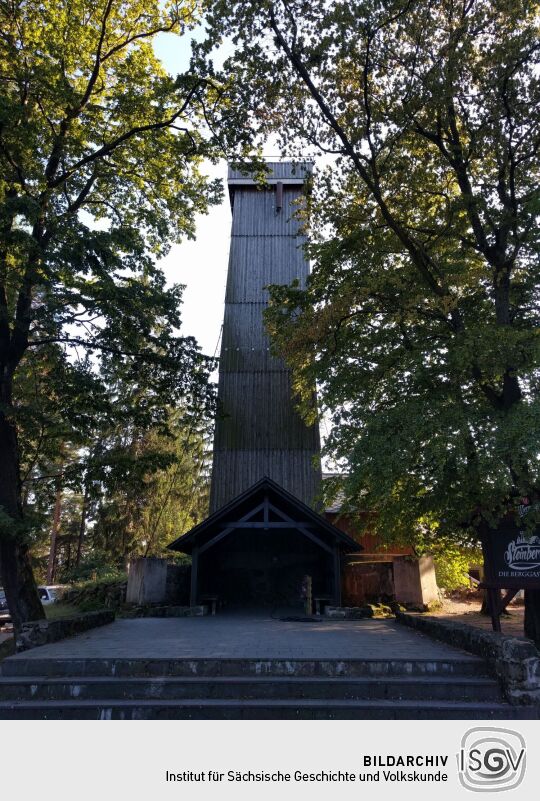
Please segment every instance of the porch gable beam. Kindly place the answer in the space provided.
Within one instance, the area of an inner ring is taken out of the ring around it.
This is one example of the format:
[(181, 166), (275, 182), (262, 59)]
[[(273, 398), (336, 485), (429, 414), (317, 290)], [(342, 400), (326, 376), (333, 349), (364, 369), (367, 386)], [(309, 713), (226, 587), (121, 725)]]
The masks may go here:
[(269, 509), (279, 516), (291, 526), (297, 529), (316, 544), (331, 554), (333, 554), (333, 549), (327, 545), (317, 536), (306, 528), (306, 525), (314, 525), (310, 523), (306, 524), (301, 522), (297, 522), (285, 513), (280, 510), (271, 503), (269, 503)]
[(277, 522), (278, 521), (258, 522), (238, 522), (230, 521), (226, 523), (226, 528), (251, 529), (249, 528), (260, 529), (281, 529), (305, 527), (313, 525), (313, 523), (301, 521), (298, 522), (294, 521), (288, 522), (283, 521)]
[(252, 517), (264, 508), (264, 502), (263, 502), (243, 516), (237, 523), (229, 524), (227, 528), (226, 528), (203, 545), (200, 546), (198, 550), (199, 555), (205, 552), (209, 548), (216, 544), (235, 530), (239, 523), (246, 522)]

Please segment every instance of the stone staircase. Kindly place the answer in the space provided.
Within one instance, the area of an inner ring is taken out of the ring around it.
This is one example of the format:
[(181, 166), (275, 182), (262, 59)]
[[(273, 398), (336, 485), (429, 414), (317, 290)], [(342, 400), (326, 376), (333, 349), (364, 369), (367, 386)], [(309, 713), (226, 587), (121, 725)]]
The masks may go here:
[(434, 660), (242, 659), (57, 659), (20, 656), (2, 661), (0, 681), (0, 719), (483, 719), (510, 719), (537, 718), (538, 711), (531, 707), (512, 706), (505, 702), (496, 680), (487, 675), (484, 662), (476, 657), (463, 655), (453, 659)]

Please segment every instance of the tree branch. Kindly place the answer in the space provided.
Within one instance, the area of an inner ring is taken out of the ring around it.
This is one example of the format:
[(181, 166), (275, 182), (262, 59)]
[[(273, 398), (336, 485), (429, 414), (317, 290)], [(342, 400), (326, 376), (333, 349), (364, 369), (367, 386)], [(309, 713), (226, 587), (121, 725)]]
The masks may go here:
[(184, 114), (197, 90), (204, 81), (198, 80), (196, 85), (190, 90), (181, 107), (166, 119), (161, 121), (144, 125), (136, 126), (110, 142), (93, 152), (78, 161), (62, 173), (53, 181), (49, 183), (50, 188), (56, 188), (82, 167), (108, 155), (118, 148), (118, 147), (139, 134), (160, 130), (170, 127), (182, 114)]
[(345, 154), (349, 156), (360, 176), (374, 197), (385, 220), (391, 229), (398, 237), (407, 250), (416, 268), (429, 288), (439, 297), (443, 297), (448, 294), (446, 289), (440, 285), (434, 275), (438, 270), (436, 266), (420, 244), (414, 241), (393, 215), (382, 193), (381, 188), (369, 173), (349, 138), (315, 85), (309, 73), (297, 52), (290, 47), (277, 22), (272, 5), (269, 10), (270, 24), (279, 45), (286, 55), (294, 69), (302, 80), (321, 111), (325, 120), (343, 144)]

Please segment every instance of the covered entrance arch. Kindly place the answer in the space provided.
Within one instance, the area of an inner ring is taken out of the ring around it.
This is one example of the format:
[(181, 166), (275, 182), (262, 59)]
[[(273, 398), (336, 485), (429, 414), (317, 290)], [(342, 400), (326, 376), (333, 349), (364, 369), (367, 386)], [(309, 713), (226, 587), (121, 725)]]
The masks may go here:
[(234, 531), (223, 541), (199, 557), (199, 586), (203, 594), (210, 595), (214, 593), (224, 602), (239, 605), (265, 607), (301, 605), (301, 589), (303, 577), (309, 574), (312, 578), (314, 593), (334, 597), (333, 554), (326, 552), (294, 528), (247, 528)]
[(264, 478), (173, 543), (168, 547), (192, 555), (191, 593), (190, 602), (194, 606), (206, 597), (218, 597), (220, 601), (248, 606), (301, 605), (301, 586), (304, 575), (312, 576), (314, 597), (326, 597), (339, 606), (341, 591), (341, 556), (344, 551), (359, 551), (358, 543), (328, 522), (269, 478)]

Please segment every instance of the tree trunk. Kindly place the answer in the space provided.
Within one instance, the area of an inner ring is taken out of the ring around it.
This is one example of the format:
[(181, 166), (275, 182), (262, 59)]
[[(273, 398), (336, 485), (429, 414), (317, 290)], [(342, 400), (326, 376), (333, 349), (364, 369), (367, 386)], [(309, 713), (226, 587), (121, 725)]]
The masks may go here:
[(11, 618), (15, 631), (19, 631), (23, 623), (44, 618), (45, 614), (38, 594), (27, 546), (12, 539), (1, 539), (0, 544), (0, 554), (1, 576)]
[(0, 386), (0, 452), (2, 456), (0, 464), (0, 581), (4, 589), (10, 613), (15, 630), (19, 630), (22, 624), (30, 620), (40, 619), (45, 616), (34, 579), (24, 532), (23, 522), (18, 446), (11, 401), (11, 382), (4, 378)]
[(61, 479), (58, 479), (56, 487), (56, 492), (55, 505), (51, 530), (51, 535), (47, 575), (47, 584), (52, 584), (54, 580), (57, 551), (57, 538), (60, 525), (62, 502), (62, 490)]
[(491, 614), (490, 606), (489, 602), (489, 598), (487, 590), (482, 590), (482, 603), (480, 611), (480, 614), (486, 616), (490, 616)]
[(71, 532), (68, 536), (67, 543), (65, 547), (65, 563), (63, 566), (66, 571), (70, 571), (71, 563), (72, 548), (73, 538)]
[(538, 649), (540, 649), (540, 590), (525, 590), (525, 606), (524, 629), (525, 635), (534, 641)]
[(79, 567), (82, 553), (82, 547), (85, 534), (86, 524), (86, 517), (89, 494), (89, 485), (86, 483), (85, 487), (81, 511), (81, 516), (79, 528), (76, 558), (76, 566)]

